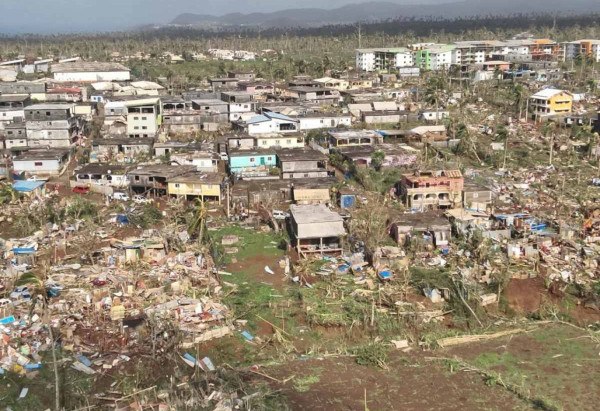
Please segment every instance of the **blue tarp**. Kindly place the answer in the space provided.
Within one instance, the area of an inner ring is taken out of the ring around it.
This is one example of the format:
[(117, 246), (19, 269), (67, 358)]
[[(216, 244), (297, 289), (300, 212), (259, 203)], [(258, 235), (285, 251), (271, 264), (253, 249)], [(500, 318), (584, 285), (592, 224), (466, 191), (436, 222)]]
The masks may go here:
[(117, 223), (122, 224), (129, 224), (129, 218), (125, 215), (117, 215), (116, 219)]
[(16, 247), (18, 248), (13, 248), (12, 250), (14, 254), (34, 254), (36, 253), (36, 249), (33, 247)]
[(194, 364), (194, 367), (197, 363), (197, 360), (193, 356), (188, 353), (185, 353), (182, 357)]
[(355, 205), (356, 197), (354, 194), (342, 194), (340, 198), (340, 204), (341, 208), (350, 208), (354, 206)]
[(244, 338), (248, 341), (251, 341), (255, 338), (247, 331), (242, 331), (241, 333)]
[(14, 323), (16, 320), (14, 316), (10, 316), (8, 317), (7, 317), (0, 319), (0, 324), (2, 325), (6, 325)]
[(383, 270), (385, 271), (380, 271), (378, 274), (381, 280), (387, 280), (392, 278), (392, 272), (388, 270)]
[(91, 367), (92, 363), (88, 358), (82, 355), (78, 355), (77, 357), (76, 355), (77, 360), (87, 367)]
[(13, 189), (18, 192), (24, 192), (26, 193), (31, 192), (39, 188), (44, 186), (46, 183), (46, 181), (36, 180), (37, 181), (22, 180), (20, 181), (15, 181), (13, 184)]

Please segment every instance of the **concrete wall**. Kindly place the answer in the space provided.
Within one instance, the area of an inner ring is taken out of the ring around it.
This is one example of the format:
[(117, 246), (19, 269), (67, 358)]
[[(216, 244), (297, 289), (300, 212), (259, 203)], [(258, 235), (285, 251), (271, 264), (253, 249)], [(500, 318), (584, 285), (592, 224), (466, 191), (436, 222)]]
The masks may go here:
[(341, 126), (351, 126), (351, 116), (343, 117), (327, 117), (326, 116), (322, 117), (298, 118), (300, 125), (300, 130), (311, 130), (318, 129), (335, 128)]
[(81, 81), (84, 82), (116, 81), (130, 81), (130, 73), (127, 71), (114, 71), (112, 72), (70, 72), (54, 73), (54, 79), (58, 81), (73, 82)]
[(62, 169), (62, 164), (58, 160), (54, 159), (47, 159), (43, 160), (14, 160), (13, 165), (14, 171), (18, 173), (21, 172), (25, 172), (30, 174), (51, 175), (58, 175)]

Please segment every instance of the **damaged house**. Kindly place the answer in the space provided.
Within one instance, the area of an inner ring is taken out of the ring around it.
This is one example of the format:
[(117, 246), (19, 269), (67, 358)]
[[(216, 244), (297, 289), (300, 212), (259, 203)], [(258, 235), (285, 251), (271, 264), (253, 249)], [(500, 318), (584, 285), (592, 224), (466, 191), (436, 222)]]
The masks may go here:
[(451, 237), (451, 224), (442, 214), (435, 212), (426, 212), (424, 213), (414, 213), (398, 214), (392, 217), (388, 221), (388, 226), (392, 237), (399, 245), (406, 246), (418, 238), (423, 240), (425, 244), (430, 244), (434, 247), (446, 250), (449, 246)]
[(460, 170), (456, 169), (446, 169), (444, 170), (426, 170), (416, 171), (411, 174), (404, 174), (400, 182), (396, 185), (397, 191), (405, 206), (413, 210), (418, 210), (422, 211), (430, 209), (447, 208), (454, 208), (462, 204), (462, 194), (464, 183), (464, 179)]
[(315, 178), (328, 177), (327, 164), (328, 158), (322, 153), (311, 148), (305, 147), (306, 148), (287, 149), (277, 150), (277, 165), (281, 171), (282, 179)]
[(301, 258), (306, 258), (311, 256), (336, 255), (341, 255), (343, 252), (343, 238), (346, 234), (343, 219), (339, 214), (331, 210), (324, 205), (290, 205), (291, 220), (290, 225), (292, 243)]
[(152, 165), (142, 166), (128, 172), (129, 183), (132, 191), (139, 194), (143, 194), (150, 193), (157, 196), (168, 195), (168, 182), (176, 177), (195, 172), (196, 166), (177, 166), (158, 164), (160, 165)]

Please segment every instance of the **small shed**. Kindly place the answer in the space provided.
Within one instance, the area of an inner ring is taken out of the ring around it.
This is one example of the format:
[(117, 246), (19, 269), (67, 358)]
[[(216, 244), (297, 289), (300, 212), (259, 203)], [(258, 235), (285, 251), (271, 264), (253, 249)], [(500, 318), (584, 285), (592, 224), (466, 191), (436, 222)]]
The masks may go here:
[(311, 255), (323, 255), (327, 254), (340, 255), (343, 253), (342, 237), (346, 235), (343, 219), (339, 214), (331, 210), (324, 205), (290, 205), (291, 223), (291, 236), (300, 257), (305, 258)]

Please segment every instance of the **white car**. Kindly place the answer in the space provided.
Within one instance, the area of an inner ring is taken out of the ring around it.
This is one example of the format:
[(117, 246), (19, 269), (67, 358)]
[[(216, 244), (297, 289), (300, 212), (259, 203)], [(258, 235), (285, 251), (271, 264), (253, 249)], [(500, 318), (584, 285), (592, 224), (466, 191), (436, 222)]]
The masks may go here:
[(151, 203), (154, 201), (141, 195), (136, 195), (134, 196), (133, 197), (133, 202), (137, 204), (146, 204)]
[(285, 213), (284, 211), (278, 210), (273, 210), (273, 218), (277, 220), (285, 220), (285, 219), (290, 217), (289, 213)]
[(224, 161), (228, 161), (229, 159), (228, 155), (225, 153), (220, 153), (219, 156), (220, 160)]
[(111, 198), (115, 200), (128, 201), (130, 200), (130, 198), (128, 194), (121, 192), (114, 192), (111, 197)]

